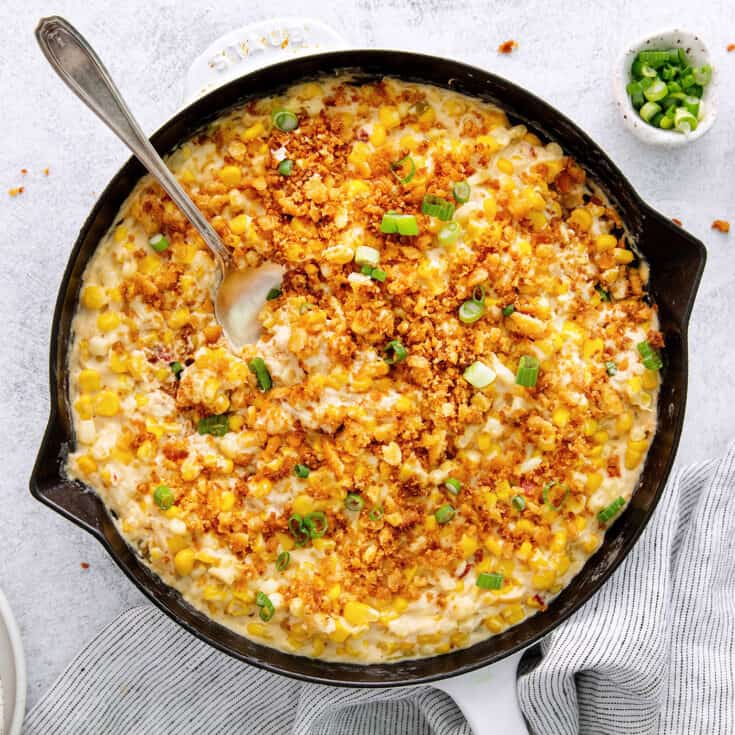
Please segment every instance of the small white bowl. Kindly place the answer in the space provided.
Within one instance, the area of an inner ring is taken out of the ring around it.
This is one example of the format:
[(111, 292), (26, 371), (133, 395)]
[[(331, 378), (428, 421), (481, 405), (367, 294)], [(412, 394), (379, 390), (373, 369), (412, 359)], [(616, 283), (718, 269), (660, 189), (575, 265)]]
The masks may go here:
[(698, 124), (696, 130), (688, 134), (657, 128), (643, 121), (634, 107), (626, 90), (627, 84), (631, 81), (630, 68), (637, 54), (641, 51), (683, 47), (686, 51), (692, 66), (712, 65), (710, 54), (703, 40), (697, 35), (678, 29), (670, 29), (644, 38), (630, 45), (620, 56), (616, 64), (613, 81), (617, 109), (623, 123), (637, 138), (646, 143), (668, 147), (682, 146), (700, 138), (710, 129), (715, 120), (717, 112), (717, 70), (713, 68), (712, 80), (704, 89)]
[(7, 600), (0, 590), (0, 680), (2, 684), (3, 716), (0, 722), (0, 735), (20, 735), (25, 709), (27, 683), (25, 662), (20, 634)]

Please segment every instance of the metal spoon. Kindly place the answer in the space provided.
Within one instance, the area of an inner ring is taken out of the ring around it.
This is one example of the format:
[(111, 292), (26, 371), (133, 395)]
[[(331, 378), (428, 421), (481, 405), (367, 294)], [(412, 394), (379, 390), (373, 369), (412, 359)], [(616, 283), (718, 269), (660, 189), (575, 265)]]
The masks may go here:
[(61, 78), (72, 90), (127, 146), (162, 187), (199, 233), (215, 257), (219, 272), (214, 295), (215, 315), (230, 342), (237, 348), (245, 344), (257, 341), (260, 331), (255, 317), (262, 306), (269, 290), (279, 284), (283, 275), (283, 268), (270, 262), (256, 269), (241, 271), (236, 268), (230, 254), (216, 232), (190, 198), (153, 147), (128, 108), (106, 69), (92, 48), (76, 29), (63, 18), (55, 16), (41, 19), (35, 31), (36, 38), (46, 58)]

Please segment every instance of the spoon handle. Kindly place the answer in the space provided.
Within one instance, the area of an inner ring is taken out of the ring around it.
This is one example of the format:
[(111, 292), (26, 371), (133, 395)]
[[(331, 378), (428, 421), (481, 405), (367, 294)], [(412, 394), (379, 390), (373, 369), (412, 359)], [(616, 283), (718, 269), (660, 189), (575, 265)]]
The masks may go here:
[(72, 90), (127, 146), (162, 187), (198, 231), (217, 259), (223, 275), (230, 265), (231, 257), (216, 232), (190, 198), (153, 147), (128, 108), (107, 70), (89, 44), (73, 26), (60, 16), (42, 18), (35, 31), (36, 38), (45, 56), (60, 77)]

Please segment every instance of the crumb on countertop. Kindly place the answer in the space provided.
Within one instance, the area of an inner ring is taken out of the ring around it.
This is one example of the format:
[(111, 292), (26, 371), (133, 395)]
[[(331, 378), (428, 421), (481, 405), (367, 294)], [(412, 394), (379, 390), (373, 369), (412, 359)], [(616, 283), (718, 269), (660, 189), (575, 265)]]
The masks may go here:
[(18, 187), (9, 188), (8, 193), (11, 197), (15, 197), (23, 193), (25, 189), (22, 185)]
[(732, 52), (735, 51), (735, 43), (732, 43), (727, 46), (727, 50), (728, 52)]
[(717, 219), (712, 222), (711, 228), (723, 233), (729, 233), (730, 229), (730, 225), (729, 221)]
[(498, 52), (504, 54), (510, 54), (514, 49), (518, 47), (518, 43), (514, 40), (507, 40), (501, 44), (498, 48)]
[(48, 176), (49, 174), (49, 167), (47, 167), (43, 169), (43, 172), (44, 176)]
[(80, 565), (81, 568), (85, 570), (89, 569), (90, 568), (90, 564), (86, 562), (81, 562)]
[(25, 175), (29, 172), (28, 171), (26, 168), (22, 168), (21, 170), (21, 174), (24, 175)]
[(682, 227), (682, 222), (680, 219), (673, 217), (675, 218), (671, 218), (673, 223), (675, 223), (677, 226)]

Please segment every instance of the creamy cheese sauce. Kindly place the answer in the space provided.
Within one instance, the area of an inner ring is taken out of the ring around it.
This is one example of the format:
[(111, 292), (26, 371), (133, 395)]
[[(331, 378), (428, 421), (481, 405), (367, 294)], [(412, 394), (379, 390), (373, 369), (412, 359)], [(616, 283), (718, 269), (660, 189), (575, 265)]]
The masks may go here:
[[(195, 607), (243, 635), (284, 650), (327, 659), (372, 662), (433, 655), (474, 644), (544, 609), (581, 569), (634, 491), (655, 429), (659, 372), (646, 368), (639, 345), (661, 346), (656, 310), (646, 300), (647, 265), (634, 253), (617, 214), (555, 142), (545, 144), (494, 107), (441, 89), (389, 80), (361, 87), (344, 78), (308, 83), (236, 110), (172, 153), (167, 162), (244, 268), (274, 262), (286, 269), (281, 289), (260, 310), (261, 338), (237, 352), (226, 342), (212, 314), (215, 262), (181, 214), (148, 176), (136, 186), (86, 268), (69, 356), (69, 387), (76, 441), (67, 472), (93, 488), (116, 515), (123, 536), (157, 574)], [(452, 243), (442, 236), (445, 222), (421, 212), (427, 192), (451, 201), (456, 181), (470, 184), (469, 201), (453, 203), (460, 236)], [(417, 236), (382, 234), (382, 214), (392, 211), (416, 216)], [(385, 280), (377, 279), (353, 261), (360, 244), (376, 249)], [(458, 320), (458, 308), (481, 286), (484, 315), (471, 325)], [(524, 388), (515, 378), (523, 355), (539, 360), (537, 384)], [(466, 367), (479, 360), (495, 378), (480, 390), (464, 378)], [(321, 526), (301, 547), (288, 522), (293, 517)], [(287, 133), (274, 128), (272, 112), (283, 109), (296, 113), (299, 127)], [(273, 381), (264, 392), (248, 363), (261, 357)], [(407, 350), (405, 358), (391, 365), (384, 358), (392, 340)], [(160, 232), (169, 246), (159, 254), (148, 243)], [(597, 515), (619, 498), (621, 507), (601, 522)], [(286, 158), (294, 163), (289, 177), (276, 170)]]

